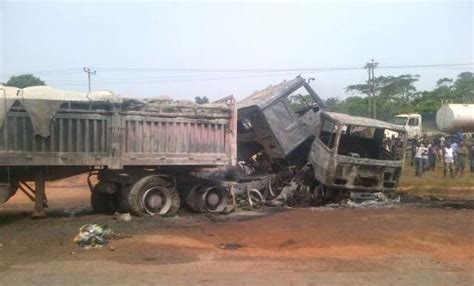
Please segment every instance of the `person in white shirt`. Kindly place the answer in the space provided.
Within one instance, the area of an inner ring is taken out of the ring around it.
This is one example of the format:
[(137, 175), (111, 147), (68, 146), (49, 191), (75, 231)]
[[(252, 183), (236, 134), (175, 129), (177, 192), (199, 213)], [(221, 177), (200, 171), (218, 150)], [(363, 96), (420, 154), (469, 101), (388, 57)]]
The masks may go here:
[(440, 144), (440, 146), (444, 146), (445, 144), (445, 138), (446, 137), (442, 136), (439, 138)]
[(424, 148), (424, 147), (422, 144), (418, 143), (418, 144), (415, 148), (415, 174), (417, 177), (421, 177), (423, 172), (423, 163), (422, 156)]
[(454, 160), (454, 150), (452, 145), (448, 144), (444, 147), (443, 151), (444, 171), (444, 178), (446, 178), (447, 172), (448, 168), (450, 173), (451, 178), (454, 178), (453, 170)]

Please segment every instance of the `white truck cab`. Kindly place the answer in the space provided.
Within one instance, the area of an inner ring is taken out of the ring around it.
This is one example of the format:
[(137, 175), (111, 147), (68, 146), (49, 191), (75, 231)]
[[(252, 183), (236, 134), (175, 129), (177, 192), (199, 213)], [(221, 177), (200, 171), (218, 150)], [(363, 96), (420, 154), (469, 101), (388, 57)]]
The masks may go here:
[(407, 131), (408, 138), (411, 139), (415, 137), (421, 137), (422, 135), (422, 117), (420, 114), (414, 113), (410, 113), (412, 114), (399, 114), (395, 116), (393, 123), (397, 125), (404, 126)]

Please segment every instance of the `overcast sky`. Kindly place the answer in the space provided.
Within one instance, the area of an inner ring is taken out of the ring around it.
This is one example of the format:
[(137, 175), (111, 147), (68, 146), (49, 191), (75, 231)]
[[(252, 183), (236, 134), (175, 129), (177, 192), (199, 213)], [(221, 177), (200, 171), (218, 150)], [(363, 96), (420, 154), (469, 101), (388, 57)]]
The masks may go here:
[[(213, 99), (233, 94), (239, 98), (284, 79), (290, 79), (299, 74), (317, 79), (311, 84), (322, 98), (348, 96), (343, 92), (346, 85), (366, 81), (366, 70), (283, 72), (276, 73), (266, 69), (288, 69), (342, 67), (361, 67), (373, 57), (381, 66), (468, 63), (474, 62), (474, 1), (397, 2), (391, 1), (292, 3), (269, 2), (257, 3), (172, 3), (92, 1), (78, 2), (72, 1), (60, 2), (30, 1), (24, 2), (2, 1), (0, 5), (0, 82), (7, 80), (12, 73), (34, 72), (50, 85), (63, 89), (87, 91), (87, 76), (81, 69), (86, 65), (98, 71), (92, 78), (92, 90), (109, 89), (123, 95), (147, 97), (165, 95), (181, 99), (192, 99), (196, 96), (206, 96)], [(460, 72), (474, 69), (473, 65), (465, 67), (377, 69), (376, 75), (392, 75), (411, 73), (421, 75), (418, 89), (431, 89), (440, 77), (454, 78)], [(254, 72), (164, 72), (157, 69), (260, 69)]]

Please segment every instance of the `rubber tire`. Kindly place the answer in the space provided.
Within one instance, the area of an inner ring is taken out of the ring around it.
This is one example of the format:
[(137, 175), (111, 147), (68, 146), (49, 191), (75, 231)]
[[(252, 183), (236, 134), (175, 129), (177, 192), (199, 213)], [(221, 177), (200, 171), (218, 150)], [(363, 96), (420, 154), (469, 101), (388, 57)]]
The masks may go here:
[(120, 188), (120, 195), (119, 193), (120, 199), (120, 212), (122, 213), (126, 213), (130, 212), (129, 204), (128, 202), (131, 185), (128, 185), (128, 186)]
[(105, 194), (95, 191), (94, 190), (91, 194), (91, 205), (94, 211), (94, 212), (104, 214), (112, 214), (117, 211), (118, 211), (119, 207), (119, 202), (117, 194)]
[(128, 207), (131, 213), (139, 216), (143, 216), (148, 214), (144, 208), (142, 204), (142, 196), (145, 191), (151, 187), (158, 186), (166, 188), (169, 192), (171, 201), (171, 205), (169, 211), (161, 216), (174, 216), (179, 210), (181, 203), (180, 197), (178, 192), (176, 188), (173, 184), (166, 180), (160, 177), (155, 175), (151, 175), (142, 178), (133, 184), (128, 193)]

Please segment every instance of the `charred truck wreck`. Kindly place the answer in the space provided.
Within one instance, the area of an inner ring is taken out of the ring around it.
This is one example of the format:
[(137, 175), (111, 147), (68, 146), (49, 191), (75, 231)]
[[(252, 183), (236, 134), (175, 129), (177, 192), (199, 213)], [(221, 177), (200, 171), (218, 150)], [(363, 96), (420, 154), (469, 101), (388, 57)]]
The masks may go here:
[[(198, 105), (185, 101), (174, 101), (162, 98), (147, 100), (122, 99), (108, 91), (85, 94), (61, 91), (48, 87), (33, 87), (22, 89), (0, 87), (0, 203), (5, 202), (19, 190), (35, 201), (35, 215), (42, 216), (47, 205), (44, 182), (87, 172), (93, 210), (100, 212), (120, 211), (153, 215), (174, 215), (182, 205), (195, 212), (225, 212), (237, 204), (252, 207), (263, 204), (276, 205), (309, 205), (322, 203), (355, 192), (366, 193), (392, 191), (397, 188), (403, 163), (406, 140), (405, 129), (385, 122), (323, 111), (325, 107), (320, 98), (303, 78), (299, 77), (254, 93), (236, 104), (231, 96), (211, 104)], [(398, 133), (396, 149), (387, 147), (385, 138), (389, 131)]]
[[(243, 167), (247, 175), (260, 176), (267, 176), (271, 182), (267, 185), (272, 191), (264, 191), (262, 196), (274, 205), (289, 204), (305, 205), (322, 203), (352, 193), (363, 197), (365, 193), (394, 191), (397, 187), (403, 164), (406, 141), (406, 133), (404, 129), (392, 124), (377, 120), (324, 111), (324, 104), (302, 77), (284, 82), (253, 94), (238, 104), (238, 155), (239, 165)], [(386, 143), (386, 134), (398, 134), (396, 148), (389, 148)]]

